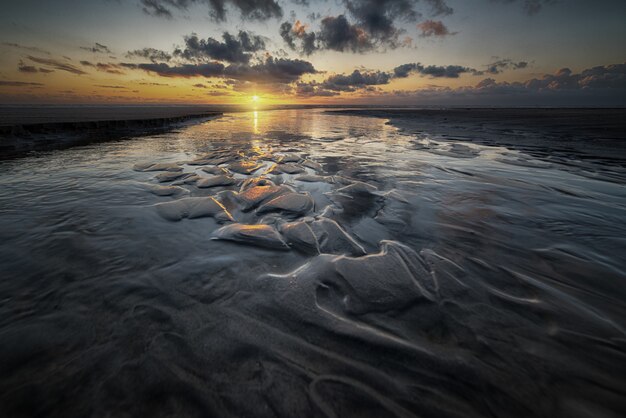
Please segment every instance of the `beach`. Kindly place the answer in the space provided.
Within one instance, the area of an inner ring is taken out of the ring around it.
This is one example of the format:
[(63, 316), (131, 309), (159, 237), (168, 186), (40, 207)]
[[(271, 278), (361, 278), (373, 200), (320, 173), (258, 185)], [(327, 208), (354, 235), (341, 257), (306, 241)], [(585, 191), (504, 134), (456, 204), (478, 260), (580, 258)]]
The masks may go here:
[[(320, 108), (237, 111), (202, 109), (221, 113), (168, 122), (190, 114), (152, 113), (150, 119), (163, 119), (157, 131), (137, 126), (111, 138), (103, 126), (100, 140), (65, 149), (38, 150), (0, 161), (0, 266), (0, 355), (0, 409), (12, 416), (273, 416), (567, 417), (618, 416), (625, 411), (626, 341), (626, 149), (623, 109), (342, 109)], [(88, 123), (111, 119), (104, 110), (71, 122)], [(55, 137), (69, 135), (59, 127)]]

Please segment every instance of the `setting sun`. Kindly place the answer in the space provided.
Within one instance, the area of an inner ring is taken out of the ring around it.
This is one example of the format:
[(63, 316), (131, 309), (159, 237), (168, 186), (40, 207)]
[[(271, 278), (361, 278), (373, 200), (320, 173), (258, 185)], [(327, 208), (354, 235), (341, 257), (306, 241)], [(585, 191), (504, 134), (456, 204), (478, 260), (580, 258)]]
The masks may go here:
[(255, 95), (253, 96), (252, 97), (252, 101), (256, 103), (257, 101), (258, 103), (260, 99), (259, 96)]

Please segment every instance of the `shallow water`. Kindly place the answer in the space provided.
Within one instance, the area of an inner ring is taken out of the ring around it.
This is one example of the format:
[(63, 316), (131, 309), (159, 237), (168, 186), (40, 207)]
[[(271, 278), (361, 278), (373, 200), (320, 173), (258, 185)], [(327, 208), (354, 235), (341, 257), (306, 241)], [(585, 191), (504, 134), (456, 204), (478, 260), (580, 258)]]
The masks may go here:
[(164, 135), (97, 144), (0, 162), (0, 359), (0, 408), (13, 416), (262, 416), (578, 417), (619, 416), (626, 413), (626, 191), (623, 166), (596, 161), (540, 159), (516, 150), (432, 134), (403, 131), (379, 118), (328, 114), (317, 109), (232, 114)]

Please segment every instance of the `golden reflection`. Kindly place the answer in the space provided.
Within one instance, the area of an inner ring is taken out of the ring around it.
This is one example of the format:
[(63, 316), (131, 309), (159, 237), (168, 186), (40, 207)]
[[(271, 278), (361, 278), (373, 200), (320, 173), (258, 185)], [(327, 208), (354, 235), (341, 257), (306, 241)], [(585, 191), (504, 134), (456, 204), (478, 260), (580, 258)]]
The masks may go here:
[(258, 111), (255, 110), (253, 113), (253, 130), (254, 134), (259, 134), (258, 123)]

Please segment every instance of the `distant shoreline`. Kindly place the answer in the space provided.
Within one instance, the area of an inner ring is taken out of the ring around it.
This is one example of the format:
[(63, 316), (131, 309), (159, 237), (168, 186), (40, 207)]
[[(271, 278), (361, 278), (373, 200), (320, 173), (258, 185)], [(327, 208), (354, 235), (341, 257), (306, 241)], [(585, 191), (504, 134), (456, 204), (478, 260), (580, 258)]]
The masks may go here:
[(73, 146), (118, 139), (127, 137), (160, 133), (183, 126), (186, 122), (208, 120), (221, 116), (222, 112), (213, 111), (191, 112), (169, 114), (149, 113), (138, 114), (133, 112), (125, 118), (120, 118), (116, 115), (92, 114), (77, 114), (64, 120), (53, 117), (49, 117), (47, 122), (31, 122), (36, 119), (15, 121), (11, 124), (0, 125), (0, 159), (19, 157), (33, 151), (43, 151), (67, 148)]

